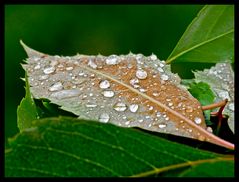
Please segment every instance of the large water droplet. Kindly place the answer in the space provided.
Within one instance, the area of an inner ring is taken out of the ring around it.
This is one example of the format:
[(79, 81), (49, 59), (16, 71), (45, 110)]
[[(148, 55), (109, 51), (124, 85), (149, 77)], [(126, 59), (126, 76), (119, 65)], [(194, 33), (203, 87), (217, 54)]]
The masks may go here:
[(69, 98), (71, 97), (75, 97), (79, 95), (80, 95), (81, 91), (80, 93), (80, 90), (76, 89), (70, 89), (68, 90), (64, 90), (52, 93), (51, 96), (52, 97), (59, 99)]
[(168, 75), (163, 74), (162, 76), (161, 74), (161, 79), (165, 81), (169, 79)]
[(114, 92), (110, 90), (106, 90), (102, 92), (105, 97), (113, 97), (114, 96)]
[(129, 106), (129, 110), (132, 112), (137, 112), (137, 111), (139, 107), (137, 104), (133, 104)]
[(55, 67), (48, 67), (46, 68), (42, 71), (46, 74), (50, 74), (54, 72), (55, 71)]
[(126, 104), (122, 103), (116, 103), (113, 108), (115, 109), (113, 110), (120, 111), (125, 111), (127, 108)]
[(118, 56), (114, 55), (109, 56), (106, 60), (106, 64), (111, 65), (115, 65), (119, 63), (119, 61)]
[(194, 121), (196, 124), (201, 124), (202, 120), (200, 119), (202, 118), (196, 117), (195, 116)]
[(107, 123), (108, 122), (110, 118), (109, 114), (105, 113), (102, 113), (99, 117), (99, 121), (105, 123)]
[(101, 87), (99, 88), (105, 89), (110, 87), (110, 82), (107, 80), (102, 80), (99, 85)]
[(63, 89), (63, 86), (61, 82), (58, 82), (54, 84), (49, 88), (49, 91), (57, 91)]
[(147, 72), (141, 69), (139, 70), (137, 70), (136, 73), (136, 77), (140, 79), (146, 79), (147, 77)]

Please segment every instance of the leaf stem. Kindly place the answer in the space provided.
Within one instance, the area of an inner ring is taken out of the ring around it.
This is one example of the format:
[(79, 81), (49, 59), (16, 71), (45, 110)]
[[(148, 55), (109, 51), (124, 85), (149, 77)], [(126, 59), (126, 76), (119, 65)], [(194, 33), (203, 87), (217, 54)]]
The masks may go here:
[(205, 106), (203, 106), (201, 107), (203, 111), (207, 110), (211, 110), (215, 108), (222, 107), (224, 108), (228, 101), (228, 99), (225, 99), (225, 100), (215, 103)]

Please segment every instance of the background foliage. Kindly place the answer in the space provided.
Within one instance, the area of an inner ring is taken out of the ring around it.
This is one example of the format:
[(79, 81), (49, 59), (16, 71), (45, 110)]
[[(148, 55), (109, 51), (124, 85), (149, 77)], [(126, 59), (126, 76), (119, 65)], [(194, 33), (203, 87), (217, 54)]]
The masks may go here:
[[(204, 5), (6, 5), (5, 8), (5, 129), (6, 133), (5, 138), (12, 136), (18, 132), (16, 111), (21, 99), (25, 96), (24, 87), (24, 82), (19, 79), (24, 76), (24, 72), (20, 64), (27, 56), (19, 43), (20, 38), (28, 45), (36, 50), (50, 54), (67, 55), (73, 55), (78, 52), (84, 54), (96, 54), (100, 53), (104, 55), (117, 54), (127, 54), (130, 50), (134, 53), (141, 53), (145, 55), (149, 55), (153, 52), (161, 59), (166, 59), (169, 55), (182, 35), (186, 28)], [(204, 68), (208, 65), (193, 64), (189, 63), (185, 66), (175, 63), (172, 68), (174, 72), (179, 72), (183, 78), (192, 78), (191, 69)]]

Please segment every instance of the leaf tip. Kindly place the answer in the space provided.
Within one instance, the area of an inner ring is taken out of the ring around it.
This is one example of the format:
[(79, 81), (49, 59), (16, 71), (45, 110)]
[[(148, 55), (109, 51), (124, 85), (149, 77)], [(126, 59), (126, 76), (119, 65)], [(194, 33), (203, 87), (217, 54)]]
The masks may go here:
[(44, 54), (33, 49), (29, 47), (20, 39), (20, 43), (24, 49), (28, 56), (29, 57), (40, 57), (44, 55)]

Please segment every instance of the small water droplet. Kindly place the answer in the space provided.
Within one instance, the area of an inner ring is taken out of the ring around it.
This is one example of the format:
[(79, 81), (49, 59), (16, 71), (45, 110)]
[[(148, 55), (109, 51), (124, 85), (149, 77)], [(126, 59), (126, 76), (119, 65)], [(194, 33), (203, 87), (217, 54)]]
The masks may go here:
[(110, 82), (107, 80), (104, 80), (100, 81), (100, 85), (99, 83), (100, 88), (105, 89), (110, 87)]
[(150, 105), (149, 110), (153, 110), (153, 106), (151, 106)]
[(73, 70), (73, 67), (66, 67), (66, 70), (69, 71)]
[(92, 103), (88, 103), (87, 105), (86, 103), (86, 107), (91, 108), (97, 107), (97, 105)]
[(42, 71), (46, 74), (50, 74), (54, 72), (55, 71), (55, 67), (48, 67), (46, 68)]
[(193, 112), (193, 108), (189, 106), (184, 110), (189, 113), (192, 112)]
[(99, 117), (99, 121), (105, 123), (107, 123), (109, 121), (110, 117), (107, 113), (102, 113)]
[(168, 106), (173, 106), (173, 104), (174, 103), (170, 102), (169, 101)]
[(106, 90), (102, 92), (105, 97), (113, 97), (114, 96), (114, 92), (110, 90)]
[(96, 69), (97, 67), (97, 65), (93, 62), (94, 61), (90, 59), (88, 63), (88, 64), (91, 68)]
[(125, 125), (129, 125), (130, 123), (130, 121), (126, 121), (125, 124)]
[(157, 112), (156, 115), (156, 117), (161, 117), (161, 113), (159, 112)]
[(142, 123), (143, 121), (143, 119), (139, 119), (138, 122)]
[(136, 77), (140, 79), (146, 79), (147, 77), (147, 72), (141, 69), (140, 69), (136, 71)]
[(147, 91), (143, 88), (140, 88), (139, 91), (144, 93), (145, 92)]
[(159, 124), (158, 127), (160, 128), (164, 128), (168, 125), (164, 124)]
[(58, 82), (54, 84), (49, 88), (49, 91), (57, 91), (63, 89), (63, 86), (61, 82)]
[(38, 80), (41, 80), (39, 81), (44, 80), (45, 80), (49, 78), (49, 75), (41, 75)]
[(125, 111), (127, 108), (126, 104), (122, 103), (116, 103), (113, 108), (115, 109), (113, 110), (120, 111)]
[(213, 129), (211, 127), (207, 127), (206, 130), (211, 133), (213, 133)]
[(139, 107), (137, 104), (133, 104), (129, 106), (129, 110), (132, 112), (137, 112), (137, 111)]
[(114, 65), (118, 64), (120, 60), (119, 60), (117, 55), (113, 55), (109, 56), (106, 60), (106, 64), (110, 65)]
[(164, 74), (162, 76), (161, 74), (161, 79), (165, 81), (169, 79), (168, 75)]
[(156, 69), (160, 72), (164, 72), (164, 70), (160, 67), (159, 67)]
[(150, 57), (150, 59), (154, 61), (157, 60), (157, 56), (154, 54), (153, 53)]
[(139, 83), (139, 80), (135, 78), (133, 79), (131, 79), (130, 82), (131, 85), (135, 85), (135, 84)]
[(196, 124), (201, 124), (202, 120), (200, 119), (202, 118), (196, 117), (195, 116), (194, 121)]
[(159, 96), (159, 92), (153, 92), (152, 95), (156, 97)]
[(160, 62), (159, 65), (160, 67), (164, 67), (164, 64)]
[(39, 64), (35, 66), (34, 69), (36, 70), (41, 68), (41, 66)]

